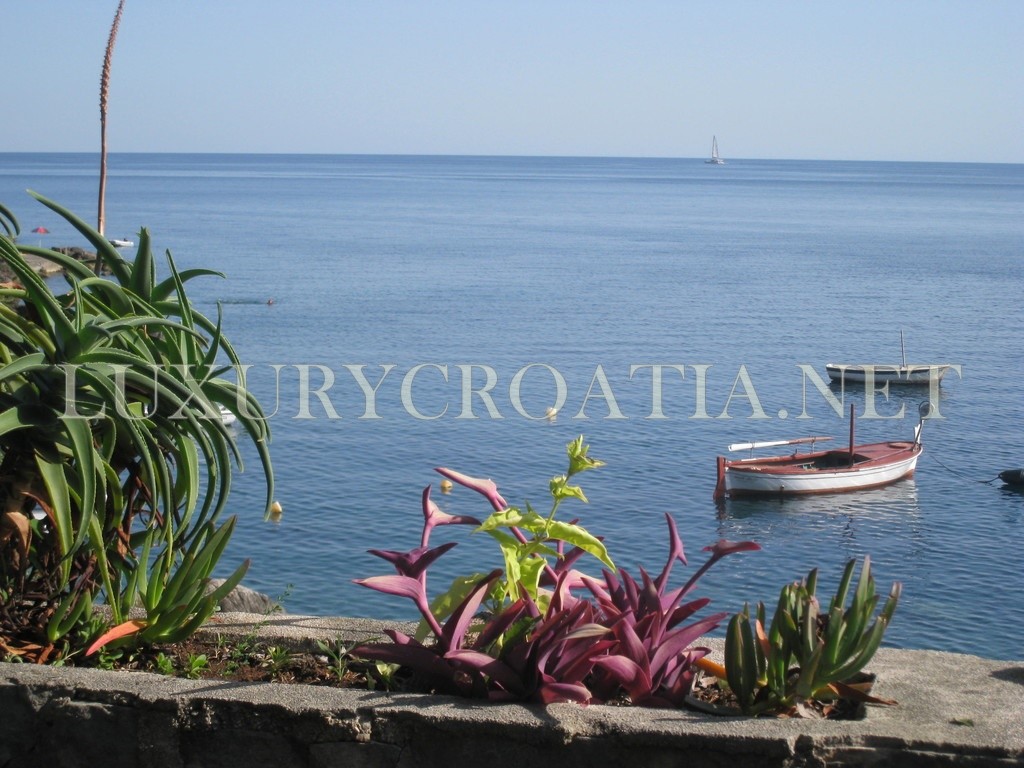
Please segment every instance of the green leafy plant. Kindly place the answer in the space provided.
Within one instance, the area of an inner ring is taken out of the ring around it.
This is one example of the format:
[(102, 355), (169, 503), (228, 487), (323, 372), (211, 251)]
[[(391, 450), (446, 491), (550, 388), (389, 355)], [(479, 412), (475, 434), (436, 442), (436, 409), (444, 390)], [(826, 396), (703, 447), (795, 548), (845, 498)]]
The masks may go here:
[(879, 600), (871, 573), (869, 557), (865, 556), (858, 584), (850, 595), (857, 560), (849, 560), (826, 613), (821, 613), (816, 595), (817, 571), (813, 569), (803, 581), (789, 584), (782, 588), (771, 624), (766, 630), (764, 603), (759, 604), (754, 618), (747, 608), (733, 616), (728, 626), (725, 651), (725, 677), (742, 711), (748, 714), (797, 712), (805, 701), (844, 698), (865, 699), (864, 693), (851, 681), (871, 659), (879, 647), (898, 603), (902, 585), (895, 582), (877, 618), (871, 621)]
[(161, 651), (155, 658), (154, 663), (158, 672), (166, 676), (175, 676), (176, 672), (173, 659)]
[[(558, 570), (567, 567), (584, 554), (590, 554), (610, 569), (615, 567), (603, 542), (574, 520), (565, 521), (556, 517), (560, 507), (568, 498), (588, 503), (582, 488), (569, 482), (582, 472), (604, 466), (604, 462), (589, 456), (589, 448), (580, 436), (566, 445), (568, 466), (565, 474), (552, 478), (548, 484), (552, 503), (547, 515), (540, 514), (527, 502), (524, 509), (509, 505), (501, 496), (494, 481), (469, 476), (448, 468), (436, 468), (437, 472), (447, 479), (477, 492), (487, 499), (493, 510), (482, 522), (473, 517), (454, 517), (441, 512), (431, 500), (429, 486), (425, 489), (423, 500), (425, 521), (422, 545), (426, 547), (433, 526), (443, 524), (477, 524), (477, 532), (487, 533), (498, 543), (504, 566), (503, 576), (492, 584), (489, 595), (494, 611), (525, 594), (543, 607), (548, 597), (541, 587), (556, 582)], [(476, 573), (456, 580), (449, 589), (433, 602), (432, 611), (438, 619), (448, 616), (457, 604), (469, 594), (483, 574)], [(424, 636), (425, 625), (418, 636)], [(572, 548), (568, 555), (565, 550), (567, 546)], [(387, 553), (373, 552), (386, 557)]]
[(344, 679), (349, 670), (350, 654), (351, 646), (347, 645), (340, 638), (333, 641), (316, 640), (316, 645), (321, 654), (326, 658), (330, 672), (340, 681)]
[[(195, 311), (184, 290), (187, 280), (217, 273), (207, 270), (178, 271), (168, 252), (169, 277), (158, 281), (147, 231), (142, 229), (134, 262), (126, 261), (101, 234), (57, 204), (31, 192), (35, 198), (69, 222), (92, 245), (111, 277), (98, 277), (78, 260), (47, 249), (18, 245), (0, 234), (0, 255), (17, 279), (0, 287), (0, 295), (14, 302), (0, 304), (0, 640), (9, 653), (42, 663), (66, 656), (114, 642), (173, 642), (190, 634), (210, 616), (220, 599), (240, 581), (248, 564), (242, 563), (216, 591), (204, 590), (232, 534), (234, 519), (220, 520), (230, 491), (233, 466), (243, 466), (234, 433), (220, 420), (218, 405), (230, 409), (256, 447), (267, 483), (267, 511), (272, 503), (273, 477), (268, 447), (269, 432), (261, 406), (246, 388), (240, 361), (216, 322)], [(21, 252), (43, 257), (62, 267), (68, 291), (58, 294), (26, 263)], [(96, 639), (102, 628), (94, 606), (105, 603), (113, 629)], [(135, 605), (145, 610), (142, 619), (128, 616)]]
[(292, 658), (292, 653), (287, 647), (274, 645), (267, 647), (263, 658), (262, 665), (268, 669), (273, 675), (277, 675), (288, 666)]
[(396, 689), (396, 676), (400, 669), (400, 665), (395, 663), (390, 663), (379, 661), (374, 663), (368, 668), (366, 679), (368, 689), (372, 690), (391, 691)]
[(200, 678), (209, 665), (208, 657), (204, 654), (189, 654), (184, 664), (183, 673), (184, 677), (194, 680)]

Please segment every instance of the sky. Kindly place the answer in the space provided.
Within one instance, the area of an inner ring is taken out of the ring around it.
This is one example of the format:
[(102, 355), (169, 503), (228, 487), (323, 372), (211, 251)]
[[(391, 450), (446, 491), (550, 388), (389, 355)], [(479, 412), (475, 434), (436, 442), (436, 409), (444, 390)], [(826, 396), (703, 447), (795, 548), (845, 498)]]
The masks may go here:
[[(726, 159), (749, 158), (1024, 163), (1024, 0), (706, 0), (289, 0), (127, 0), (114, 53), (108, 116), (109, 152), (191, 152), (699, 157), (709, 155), (713, 135)], [(0, 152), (99, 152), (99, 72), (117, 0), (0, 0), (0, 69), (6, 74)]]

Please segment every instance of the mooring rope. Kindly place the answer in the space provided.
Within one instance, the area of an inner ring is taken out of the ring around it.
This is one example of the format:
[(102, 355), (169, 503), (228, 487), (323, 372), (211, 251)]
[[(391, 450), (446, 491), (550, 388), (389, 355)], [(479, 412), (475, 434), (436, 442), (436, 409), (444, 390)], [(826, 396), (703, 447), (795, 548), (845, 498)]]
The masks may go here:
[(952, 474), (957, 476), (962, 479), (982, 484), (990, 485), (996, 481), (1001, 479), (999, 474), (989, 480), (978, 480), (963, 474), (947, 466), (941, 461), (933, 456), (932, 455), (931, 459)]

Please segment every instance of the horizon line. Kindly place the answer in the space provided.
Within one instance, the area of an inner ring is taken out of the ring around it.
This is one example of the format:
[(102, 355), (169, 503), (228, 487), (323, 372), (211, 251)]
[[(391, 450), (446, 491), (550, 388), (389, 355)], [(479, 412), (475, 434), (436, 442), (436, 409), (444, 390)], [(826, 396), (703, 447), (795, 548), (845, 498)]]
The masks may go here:
[[(144, 151), (109, 151), (107, 157), (133, 155), (189, 155), (276, 156), (344, 157), (441, 158), (520, 159), (616, 160), (646, 160), (703, 162), (706, 158), (702, 156), (612, 155), (519, 154), (466, 153), (350, 152), (291, 151), (223, 151), (148, 150)], [(1024, 161), (932, 160), (806, 158), (781, 157), (776, 158), (728, 157), (725, 164), (749, 162), (815, 162), (972, 165), (1023, 165)], [(4, 150), (0, 155), (90, 155), (99, 157), (100, 150)]]

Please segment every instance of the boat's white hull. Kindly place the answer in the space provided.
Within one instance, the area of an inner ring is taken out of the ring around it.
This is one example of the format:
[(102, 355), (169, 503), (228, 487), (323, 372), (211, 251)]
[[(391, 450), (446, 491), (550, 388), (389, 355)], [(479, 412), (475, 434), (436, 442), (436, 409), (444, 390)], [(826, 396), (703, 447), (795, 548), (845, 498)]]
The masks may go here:
[(725, 469), (725, 488), (728, 495), (793, 495), (844, 492), (884, 486), (913, 474), (920, 454), (920, 450), (903, 460), (880, 466), (843, 468), (826, 471), (820, 470), (812, 472), (796, 471), (789, 473), (765, 472), (756, 467), (744, 467), (741, 461), (732, 463)]
[(235, 423), (237, 419), (236, 415), (223, 405), (218, 405), (218, 414), (221, 421), (224, 425), (229, 425)]
[(901, 366), (884, 364), (872, 365), (843, 365), (828, 363), (825, 368), (831, 381), (840, 382), (844, 380), (848, 383), (866, 383), (870, 376), (876, 385), (890, 384), (895, 385), (927, 385), (932, 381), (940, 382), (950, 368), (950, 364), (925, 364)]

